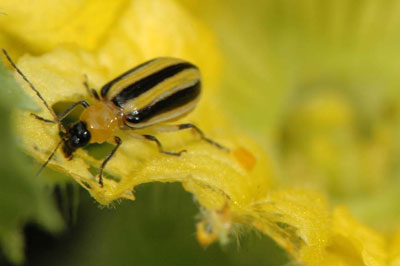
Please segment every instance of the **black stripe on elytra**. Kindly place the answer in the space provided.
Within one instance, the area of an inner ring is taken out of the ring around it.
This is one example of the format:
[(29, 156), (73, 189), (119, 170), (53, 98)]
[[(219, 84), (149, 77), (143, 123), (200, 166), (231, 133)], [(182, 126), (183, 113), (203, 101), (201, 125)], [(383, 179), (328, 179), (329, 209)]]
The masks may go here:
[(128, 101), (137, 97), (143, 93), (149, 90), (166, 79), (172, 77), (182, 71), (189, 68), (196, 68), (195, 66), (189, 63), (181, 63), (172, 65), (158, 71), (132, 84), (125, 88), (118, 94), (112, 99), (113, 103), (121, 108), (122, 108), (124, 104)]
[(147, 121), (152, 118), (162, 113), (167, 112), (180, 107), (190, 102), (198, 97), (201, 91), (201, 84), (200, 80), (193, 85), (184, 89), (180, 90), (173, 94), (159, 101), (152, 105), (147, 106), (139, 110), (134, 114), (130, 114), (126, 115), (126, 121), (130, 122), (135, 124)]
[(128, 76), (133, 72), (137, 71), (139, 68), (143, 67), (148, 64), (149, 64), (158, 59), (159, 58), (155, 58), (155, 59), (150, 60), (143, 63), (125, 72), (114, 79), (103, 86), (101, 90), (101, 94), (102, 98), (106, 98), (106, 96), (110, 88), (117, 82), (123, 79), (127, 76)]

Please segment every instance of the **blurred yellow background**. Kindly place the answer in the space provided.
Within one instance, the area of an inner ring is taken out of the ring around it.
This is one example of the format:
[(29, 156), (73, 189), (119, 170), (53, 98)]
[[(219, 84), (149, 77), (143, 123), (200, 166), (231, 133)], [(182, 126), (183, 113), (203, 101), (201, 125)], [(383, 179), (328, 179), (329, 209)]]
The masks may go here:
[(303, 1), (254, 1), (250, 4), (245, 4), (241, 1), (185, 1), (197, 15), (206, 18), (217, 33), (226, 64), (222, 100), (234, 119), (265, 143), (265, 147), (274, 153), (276, 162), (279, 166), (281, 181), (287, 185), (304, 186), (324, 191), (334, 203), (346, 204), (360, 219), (376, 228), (391, 231), (398, 225), (400, 214), (400, 205), (398, 201), (400, 186), (398, 161), (399, 155), (399, 144), (400, 56), (398, 49), (400, 42), (400, 4), (396, 1), (330, 1), (307, 0)]

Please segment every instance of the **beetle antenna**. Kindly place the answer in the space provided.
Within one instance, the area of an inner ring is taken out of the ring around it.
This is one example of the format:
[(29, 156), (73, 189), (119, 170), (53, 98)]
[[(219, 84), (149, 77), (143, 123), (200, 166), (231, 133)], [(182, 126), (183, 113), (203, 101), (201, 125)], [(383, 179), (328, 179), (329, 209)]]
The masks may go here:
[[(18, 73), (28, 84), (32, 90), (33, 90), (43, 103), (55, 119), (55, 120), (59, 126), (60, 131), (64, 130), (66, 132), (65, 128), (60, 121), (60, 120), (53, 110), (48, 104), (41, 94), (29, 80), (16, 65), (3, 47), (2, 51), (12, 66)], [(37, 177), (47, 165), (54, 156), (56, 152), (61, 145), (64, 141), (64, 138), (61, 138), (56, 147), (46, 161), (40, 168), (36, 174)]]
[(37, 177), (47, 165), (53, 157), (60, 146), (64, 141), (63, 137), (58, 143), (56, 147), (46, 161), (40, 168), (36, 174)]
[(3, 48), (2, 50), (7, 59), (15, 70), (16, 70), (21, 77), (27, 82), (30, 87), (36, 94), (40, 99), (52, 115), (57, 123), (59, 124), (60, 129), (61, 129), (65, 130), (64, 126), (60, 123), (58, 116), (55, 114), (54, 110), (50, 107), (46, 101), (40, 93), (35, 87), (29, 80), (16, 65), (8, 54), (6, 50)]

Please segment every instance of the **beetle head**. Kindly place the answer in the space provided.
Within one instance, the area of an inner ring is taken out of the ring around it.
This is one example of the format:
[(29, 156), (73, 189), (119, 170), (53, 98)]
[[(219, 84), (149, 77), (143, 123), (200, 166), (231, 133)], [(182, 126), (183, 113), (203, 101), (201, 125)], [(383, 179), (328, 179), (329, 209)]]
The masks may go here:
[(91, 136), (90, 132), (87, 127), (86, 123), (82, 121), (79, 121), (79, 122), (75, 124), (70, 128), (67, 131), (63, 147), (63, 151), (65, 156), (70, 159), (72, 158), (72, 153), (79, 148), (83, 147), (89, 143)]

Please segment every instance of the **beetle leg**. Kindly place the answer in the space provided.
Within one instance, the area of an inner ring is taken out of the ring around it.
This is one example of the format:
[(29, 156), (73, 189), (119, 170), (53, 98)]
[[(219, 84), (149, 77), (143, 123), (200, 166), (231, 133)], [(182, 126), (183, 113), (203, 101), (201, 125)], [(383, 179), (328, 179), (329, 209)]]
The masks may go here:
[(31, 113), (32, 116), (41, 121), (48, 123), (55, 123), (53, 124), (57, 123), (57, 121), (51, 120), (46, 119), (37, 115), (33, 113)]
[(37, 115), (33, 113), (30, 114), (35, 117), (35, 118), (44, 122), (51, 123), (56, 123), (61, 121), (69, 115), (77, 106), (81, 105), (85, 108), (89, 107), (89, 104), (85, 101), (79, 101), (73, 104), (69, 107), (62, 113), (58, 116), (58, 121), (50, 120), (44, 118)]
[(186, 152), (186, 150), (182, 150), (178, 152), (173, 152), (165, 151), (161, 142), (154, 136), (153, 135), (141, 134), (130, 132), (129, 135), (134, 138), (141, 140), (145, 140), (155, 142), (160, 152), (164, 154), (175, 156), (179, 156), (184, 152)]
[(58, 117), (59, 121), (61, 121), (69, 115), (77, 106), (81, 105), (85, 108), (89, 107), (89, 105), (86, 101), (82, 100), (83, 101), (79, 101), (73, 104), (69, 107), (61, 114)]
[(61, 121), (69, 115), (78, 105), (82, 105), (85, 108), (89, 107), (89, 104), (85, 101), (79, 101), (73, 104), (69, 107), (61, 114), (57, 117), (56, 116), (56, 120), (52, 120), (46, 119), (37, 115), (33, 113), (30, 114), (39, 120), (47, 123), (51, 123), (58, 124), (60, 132), (62, 132), (66, 133), (67, 130), (65, 128), (61, 122)]
[(201, 139), (215, 146), (220, 149), (225, 150), (229, 152), (229, 149), (226, 147), (207, 137), (205, 135), (202, 130), (199, 129), (196, 125), (189, 123), (184, 123), (186, 124), (172, 125), (158, 125), (154, 126), (154, 129), (161, 132), (171, 132), (178, 131), (186, 129), (191, 129), (200, 135)]
[(92, 88), (90, 88), (88, 80), (88, 77), (85, 73), (84, 77), (84, 81), (83, 83), (89, 95), (90, 95), (96, 99), (96, 100), (100, 100), (100, 98), (96, 90)]
[(99, 175), (99, 183), (102, 188), (103, 186), (103, 171), (105, 167), (109, 160), (110, 160), (117, 150), (122, 143), (122, 141), (119, 137), (115, 136), (114, 141), (115, 139), (116, 145), (111, 152), (110, 152), (102, 163), (100, 168)]
[(179, 156), (184, 152), (186, 152), (186, 150), (182, 150), (178, 152), (169, 152), (164, 150), (162, 145), (161, 143), (155, 136), (151, 135), (142, 135), (144, 139), (152, 141), (156, 143), (158, 147), (159, 151), (160, 152), (168, 155)]

